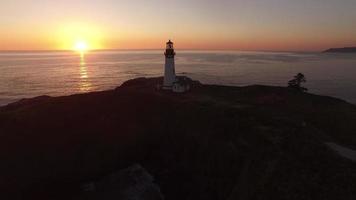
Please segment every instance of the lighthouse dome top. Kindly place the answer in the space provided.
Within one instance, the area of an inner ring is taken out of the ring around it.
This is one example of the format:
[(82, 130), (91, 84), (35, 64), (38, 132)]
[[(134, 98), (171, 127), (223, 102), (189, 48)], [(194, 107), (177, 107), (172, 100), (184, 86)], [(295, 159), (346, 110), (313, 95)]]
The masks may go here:
[(170, 39), (166, 44), (166, 49), (173, 50), (173, 43)]

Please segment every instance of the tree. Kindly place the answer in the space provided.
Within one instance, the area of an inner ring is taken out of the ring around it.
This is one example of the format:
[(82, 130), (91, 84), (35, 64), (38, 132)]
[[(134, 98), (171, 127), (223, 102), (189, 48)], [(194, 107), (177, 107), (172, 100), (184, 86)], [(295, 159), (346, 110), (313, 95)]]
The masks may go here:
[(308, 89), (304, 87), (301, 86), (301, 84), (306, 82), (306, 78), (305, 78), (304, 74), (300, 73), (298, 73), (293, 79), (288, 82), (288, 87), (299, 91), (302, 92), (308, 91)]

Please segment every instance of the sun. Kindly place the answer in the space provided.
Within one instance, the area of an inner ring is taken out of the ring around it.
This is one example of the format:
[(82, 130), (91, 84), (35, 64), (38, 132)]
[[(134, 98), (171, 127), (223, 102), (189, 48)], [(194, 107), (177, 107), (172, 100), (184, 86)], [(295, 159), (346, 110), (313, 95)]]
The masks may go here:
[(85, 22), (64, 22), (58, 25), (54, 33), (53, 38), (56, 38), (56, 43), (57, 49), (62, 50), (70, 50), (82, 53), (93, 50), (101, 49), (105, 48), (104, 45), (105, 38), (107, 38), (106, 32), (104, 32), (105, 28), (92, 24)]
[(74, 45), (74, 50), (81, 52), (84, 52), (89, 50), (89, 47), (87, 42), (85, 41), (79, 40), (81, 41), (76, 41)]

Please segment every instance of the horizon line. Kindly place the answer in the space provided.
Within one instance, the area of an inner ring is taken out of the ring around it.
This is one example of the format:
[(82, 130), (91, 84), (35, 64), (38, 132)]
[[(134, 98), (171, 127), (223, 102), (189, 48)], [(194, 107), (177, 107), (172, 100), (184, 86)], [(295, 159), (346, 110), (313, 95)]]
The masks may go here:
[[(185, 51), (234, 51), (255, 52), (304, 52), (321, 52), (325, 50), (281, 50), (261, 49), (253, 50), (233, 49), (194, 49), (176, 48), (176, 50)], [(139, 49), (135, 49), (115, 48), (109, 49), (96, 49), (88, 50), (85, 52), (90, 52), (111, 51), (155, 51), (164, 50), (164, 48), (150, 48), (144, 49), (146, 48)], [(20, 50), (13, 49), (11, 50), (1, 50), (0, 48), (0, 52), (20, 52), (70, 52), (77, 52), (76, 50), (66, 49), (51, 50), (47, 50), (43, 49), (44, 50), (39, 49), (31, 50), (30, 49)]]

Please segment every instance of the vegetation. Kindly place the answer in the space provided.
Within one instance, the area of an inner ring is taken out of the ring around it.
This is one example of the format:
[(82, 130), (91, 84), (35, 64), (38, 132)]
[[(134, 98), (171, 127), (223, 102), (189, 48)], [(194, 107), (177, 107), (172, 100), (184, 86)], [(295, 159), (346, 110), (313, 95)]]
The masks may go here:
[(302, 87), (302, 83), (305, 83), (306, 82), (306, 78), (305, 78), (304, 74), (300, 73), (298, 73), (293, 79), (288, 82), (288, 87), (296, 90), (299, 91), (303, 92), (308, 91), (308, 89), (304, 87)]

